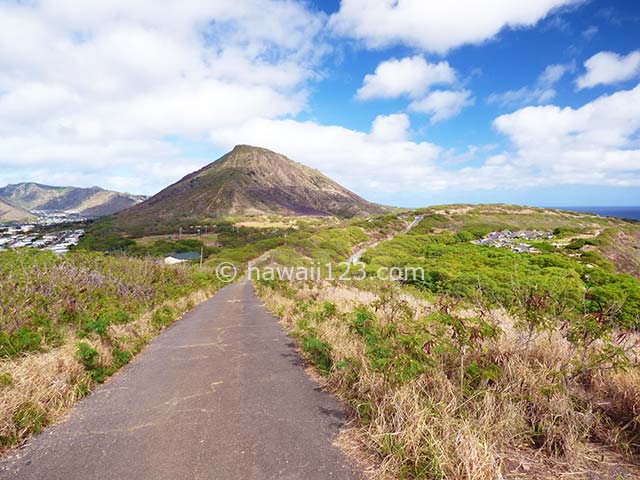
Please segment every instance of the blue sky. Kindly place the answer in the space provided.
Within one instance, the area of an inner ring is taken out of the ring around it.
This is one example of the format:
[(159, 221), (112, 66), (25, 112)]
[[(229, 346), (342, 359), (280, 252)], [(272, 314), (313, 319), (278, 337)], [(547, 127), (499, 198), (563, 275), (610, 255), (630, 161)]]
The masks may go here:
[(142, 1), (106, 0), (79, 4), (70, 0), (43, 0), (26, 3), (8, 1), (0, 4), (0, 184), (33, 181), (54, 184), (95, 185), (149, 195), (219, 157), (236, 144), (247, 143), (270, 148), (319, 169), (368, 199), (388, 204), (414, 206), (458, 202), (506, 202), (537, 205), (640, 205), (640, 3), (629, 1), (544, 0), (529, 2), (462, 0), (448, 3), (422, 0), (346, 0), (301, 2), (296, 0)]

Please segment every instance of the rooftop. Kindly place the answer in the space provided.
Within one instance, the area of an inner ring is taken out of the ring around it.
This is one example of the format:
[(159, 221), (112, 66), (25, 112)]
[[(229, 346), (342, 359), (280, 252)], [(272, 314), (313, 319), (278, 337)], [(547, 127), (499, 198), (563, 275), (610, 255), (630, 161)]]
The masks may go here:
[(170, 254), (165, 258), (173, 258), (181, 260), (192, 260), (199, 259), (200, 257), (200, 253), (198, 252), (187, 252), (185, 253), (174, 253)]

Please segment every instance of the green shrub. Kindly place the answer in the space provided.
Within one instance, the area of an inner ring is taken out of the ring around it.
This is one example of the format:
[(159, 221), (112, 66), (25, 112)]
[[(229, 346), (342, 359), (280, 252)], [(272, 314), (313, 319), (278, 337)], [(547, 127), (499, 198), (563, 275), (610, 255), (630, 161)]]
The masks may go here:
[(93, 347), (89, 344), (85, 342), (78, 342), (76, 346), (76, 354), (80, 361), (84, 365), (85, 369), (89, 371), (95, 369), (97, 359), (99, 355), (98, 351)]
[(118, 348), (114, 348), (112, 352), (114, 359), (114, 368), (118, 369), (123, 366), (130, 362), (133, 357), (133, 355), (131, 352), (122, 350)]
[(13, 385), (13, 379), (10, 373), (8, 372), (0, 372), (0, 389), (6, 387)]
[(109, 325), (113, 324), (115, 325), (128, 323), (131, 319), (130, 315), (127, 312), (111, 307), (99, 313), (95, 318), (86, 317), (80, 321), (80, 332), (82, 336), (90, 332), (95, 333), (103, 337), (107, 336)]
[(99, 352), (92, 346), (85, 342), (78, 342), (77, 345), (76, 355), (84, 366), (86, 371), (88, 372), (93, 380), (99, 383), (104, 382), (107, 377), (115, 372), (116, 368), (116, 365), (112, 365), (107, 367), (98, 365)]
[(171, 308), (167, 307), (163, 307), (153, 312), (151, 324), (157, 328), (163, 328), (169, 325), (174, 321), (175, 317), (175, 312)]
[(99, 316), (96, 318), (88, 318), (84, 319), (81, 323), (81, 332), (92, 332), (97, 334), (101, 336), (106, 336), (107, 334), (109, 323), (109, 319), (104, 316)]
[(332, 363), (331, 358), (331, 346), (326, 342), (322, 341), (314, 336), (307, 337), (302, 340), (302, 348), (309, 359), (321, 372), (326, 373), (330, 372)]
[(332, 318), (337, 316), (338, 311), (336, 306), (333, 302), (327, 301), (325, 301), (322, 306), (322, 309), (324, 317), (328, 318)]
[(572, 240), (565, 248), (569, 250), (579, 250), (583, 248), (584, 246), (593, 244), (592, 242), (588, 240), (583, 238), (579, 238), (579, 239)]
[(10, 333), (6, 332), (0, 332), (0, 357), (8, 357), (17, 355), (23, 352), (37, 351), (41, 347), (42, 339), (41, 335), (27, 326), (24, 326)]

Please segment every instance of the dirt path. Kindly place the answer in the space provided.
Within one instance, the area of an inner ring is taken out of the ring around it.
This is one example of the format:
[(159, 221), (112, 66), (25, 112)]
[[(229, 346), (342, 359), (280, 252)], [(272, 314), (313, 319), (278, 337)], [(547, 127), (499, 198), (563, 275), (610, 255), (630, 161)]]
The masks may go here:
[[(357, 250), (348, 258), (347, 263), (354, 264), (360, 262), (363, 255), (368, 249), (375, 247), (382, 242), (392, 240), (398, 233), (388, 236), (381, 240), (366, 244)], [(417, 225), (424, 219), (424, 215), (420, 215), (415, 217), (416, 218), (399, 233), (404, 234), (408, 233)]]
[(135, 360), (75, 407), (67, 421), (47, 429), (29, 444), (0, 463), (0, 478), (65, 480), (114, 479), (225, 479), (289, 479), (294, 480), (356, 479), (361, 477), (332, 443), (343, 424), (343, 413), (337, 400), (320, 389), (307, 375), (293, 343), (283, 332), (276, 319), (267, 312), (255, 296), (250, 282), (243, 281), (226, 287), (210, 300), (200, 305), (154, 340)]

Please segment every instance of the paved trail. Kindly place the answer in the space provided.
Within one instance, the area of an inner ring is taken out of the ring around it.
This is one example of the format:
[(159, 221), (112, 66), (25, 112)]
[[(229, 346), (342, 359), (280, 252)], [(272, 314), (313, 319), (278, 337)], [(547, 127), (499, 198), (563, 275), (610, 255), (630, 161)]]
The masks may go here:
[(267, 312), (255, 296), (251, 284), (245, 281), (225, 287), (213, 298), (199, 306), (159, 336), (131, 363), (74, 408), (68, 420), (46, 430), (28, 445), (0, 464), (0, 478), (66, 480), (112, 479), (161, 480), (196, 479), (245, 480), (288, 479), (295, 480), (356, 479), (361, 478), (332, 443), (343, 422), (342, 411), (336, 399), (318, 388), (308, 377), (292, 342), (283, 332), (276, 319)]

